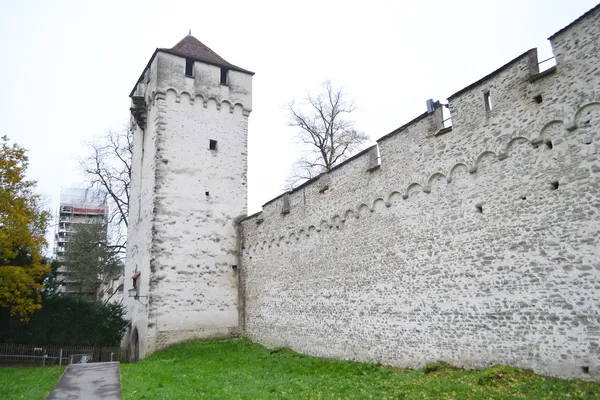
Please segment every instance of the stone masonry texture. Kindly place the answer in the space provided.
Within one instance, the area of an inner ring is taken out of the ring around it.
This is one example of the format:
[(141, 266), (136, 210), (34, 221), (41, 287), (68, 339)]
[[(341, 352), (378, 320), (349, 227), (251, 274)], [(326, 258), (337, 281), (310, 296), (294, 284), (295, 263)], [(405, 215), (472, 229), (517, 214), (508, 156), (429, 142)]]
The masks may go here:
[[(309, 355), (375, 362), (402, 367), (420, 367), (429, 362), (445, 361), (458, 366), (476, 368), (498, 363), (514, 365), (552, 376), (600, 379), (600, 134), (600, 7), (595, 8), (550, 38), (557, 66), (539, 74), (536, 50), (530, 50), (493, 73), (448, 98), (453, 129), (440, 130), (439, 113), (425, 114), (377, 141), (381, 165), (374, 169), (369, 151), (354, 157), (322, 178), (267, 203), (261, 212), (243, 220), (239, 269), (243, 328), (248, 337), (267, 346), (284, 346)], [(483, 100), (488, 92), (493, 108), (487, 111)]]
[[(125, 272), (125, 292), (132, 288), (135, 274), (139, 298), (126, 297), (125, 303), (132, 326), (122, 342), (142, 358), (160, 348), (176, 342), (197, 338), (230, 336), (238, 328), (238, 276), (233, 266), (238, 264), (238, 238), (237, 219), (247, 214), (247, 122), (251, 109), (251, 74), (229, 70), (227, 86), (220, 83), (220, 67), (194, 61), (193, 77), (185, 76), (186, 58), (157, 50), (135, 89), (132, 96), (142, 96), (147, 107), (147, 121), (142, 128), (133, 121), (134, 151), (127, 257)], [(211, 149), (211, 141), (217, 142)]]

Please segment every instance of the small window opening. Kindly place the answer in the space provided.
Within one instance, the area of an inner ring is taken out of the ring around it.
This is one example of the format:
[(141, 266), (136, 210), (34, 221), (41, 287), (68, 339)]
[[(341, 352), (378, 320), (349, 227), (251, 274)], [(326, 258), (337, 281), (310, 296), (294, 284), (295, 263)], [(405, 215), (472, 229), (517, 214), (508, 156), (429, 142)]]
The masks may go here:
[(553, 145), (551, 140), (546, 140), (548, 141), (545, 141), (546, 148), (549, 149), (553, 149)]
[(484, 98), (485, 110), (487, 111), (491, 111), (492, 109), (492, 105), (490, 92), (489, 91), (485, 91), (487, 92), (484, 92)]
[(538, 104), (542, 103), (543, 101), (542, 95), (538, 95), (534, 97), (534, 101)]
[(551, 183), (551, 190), (557, 190), (559, 187), (559, 183), (558, 181), (554, 181), (552, 182)]
[(217, 150), (217, 142), (218, 141), (210, 139), (212, 140), (209, 140), (209, 149), (212, 150)]
[(189, 77), (193, 77), (193, 68), (194, 62), (192, 59), (186, 58), (185, 75)]
[(228, 70), (224, 68), (221, 68), (220, 71), (220, 84), (223, 85), (228, 85)]
[(581, 368), (583, 373), (585, 374), (589, 374), (589, 366), (582, 366)]
[(210, 195), (209, 191), (205, 191), (205, 195), (208, 197)]
[(521, 200), (525, 200), (528, 198), (525, 196), (521, 196)]
[(483, 209), (482, 205), (476, 205), (475, 207), (477, 212), (479, 213), (483, 213)]
[(231, 267), (233, 271), (236, 271), (238, 267), (237, 265), (232, 265)]

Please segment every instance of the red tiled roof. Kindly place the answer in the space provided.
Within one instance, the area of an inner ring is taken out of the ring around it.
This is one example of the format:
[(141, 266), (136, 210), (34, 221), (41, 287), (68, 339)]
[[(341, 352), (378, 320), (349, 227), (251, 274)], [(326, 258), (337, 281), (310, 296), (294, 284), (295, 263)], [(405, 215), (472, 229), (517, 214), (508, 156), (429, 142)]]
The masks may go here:
[(215, 63), (224, 64), (229, 64), (228, 62), (218, 55), (212, 50), (197, 39), (191, 35), (187, 35), (174, 46), (170, 49), (172, 50), (186, 56)]
[(174, 46), (171, 49), (161, 48), (157, 50), (160, 51), (165, 52), (187, 58), (191, 58), (197, 61), (203, 62), (214, 65), (228, 68), (242, 72), (251, 73), (251, 72), (236, 66), (228, 62), (217, 54), (207, 46), (191, 35), (187, 35)]

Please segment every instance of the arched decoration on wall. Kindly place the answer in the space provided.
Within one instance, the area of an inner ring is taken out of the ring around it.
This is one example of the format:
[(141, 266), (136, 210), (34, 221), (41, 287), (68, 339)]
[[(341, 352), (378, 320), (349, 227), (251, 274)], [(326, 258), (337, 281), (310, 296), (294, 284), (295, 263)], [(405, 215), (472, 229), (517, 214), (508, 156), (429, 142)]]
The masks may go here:
[(475, 171), (479, 171), (481, 168), (492, 163), (497, 160), (497, 156), (495, 152), (491, 151), (484, 151), (479, 155), (475, 161), (473, 168)]
[(194, 100), (194, 99), (189, 92), (185, 91), (182, 91), (177, 102), (178, 102), (184, 105), (188, 105), (193, 104)]
[(371, 212), (372, 211), (370, 207), (367, 204), (363, 203), (359, 205), (358, 210), (358, 216), (359, 218), (368, 216)]
[(556, 127), (560, 129), (562, 131), (564, 124), (563, 120), (555, 119), (545, 124), (540, 131), (539, 137), (544, 138), (548, 137), (548, 132), (552, 130), (552, 128)]
[[(473, 166), (469, 169), (468, 164), (464, 162), (459, 162), (453, 165), (445, 176), (443, 172), (435, 172), (430, 175), (425, 186), (417, 182), (410, 183), (403, 195), (401, 191), (394, 190), (384, 197), (378, 197), (373, 200), (371, 208), (367, 203), (362, 203), (355, 209), (348, 209), (344, 212), (342, 217), (338, 214), (331, 218), (331, 222), (322, 219), (318, 228), (314, 225), (309, 226), (306, 231), (300, 229), (297, 234), (293, 233), (289, 234), (290, 242), (293, 236), (298, 241), (304, 234), (309, 237), (316, 232), (319, 232), (326, 227), (331, 228), (334, 226), (339, 227), (351, 220), (360, 218), (362, 216), (369, 215), (377, 209), (382, 210), (386, 208), (377, 205), (380, 204), (389, 207), (400, 197), (406, 199), (415, 194), (425, 190), (422, 188), (430, 188), (440, 184), (444, 179), (449, 183), (454, 182), (461, 173), (467, 178), (470, 172), (476, 172), (479, 166), (485, 163), (487, 158), (501, 161), (515, 151), (517, 145), (535, 142), (539, 146), (546, 142), (542, 137), (546, 136), (554, 129), (560, 127), (560, 133), (570, 134), (563, 129), (563, 121), (559, 119), (553, 119), (542, 126), (542, 129), (537, 137), (531, 140), (522, 134), (509, 139), (505, 146), (501, 145), (498, 153), (494, 151), (488, 150), (481, 152), (474, 161)], [(583, 110), (595, 106), (600, 107), (600, 102), (593, 102), (587, 104), (578, 110), (576, 115), (579, 119)], [(533, 150), (531, 147), (527, 146), (525, 151), (529, 152)], [(265, 240), (263, 247), (268, 243)]]
[(220, 109), (223, 113), (227, 113), (232, 114), (234, 106), (233, 105), (229, 100), (223, 100), (220, 104)]
[(381, 209), (385, 208), (386, 204), (385, 200), (381, 197), (374, 199), (374, 201), (371, 210), (374, 211), (379, 207)]
[[(238, 115), (244, 115), (244, 108), (243, 104), (239, 103), (235, 103), (233, 107), (230, 112), (233, 114)], [(249, 115), (249, 112), (248, 113)]]
[(358, 215), (353, 211), (355, 210), (350, 209), (345, 211), (344, 216), (342, 220), (342, 222), (346, 222), (345, 221), (352, 217), (354, 218), (358, 218)]
[(166, 100), (169, 102), (179, 102), (179, 96), (176, 90), (171, 88), (166, 90)]
[(205, 101), (205, 97), (201, 94), (196, 94), (194, 98), (194, 104), (198, 106), (203, 108), (204, 106)]
[[(220, 99), (214, 96), (205, 97), (203, 94), (193, 94), (187, 91), (181, 91), (181, 94), (174, 88), (169, 88), (164, 92), (164, 99), (175, 102), (180, 103), (180, 102), (192, 104), (201, 105), (205, 108), (208, 108), (209, 101), (212, 108), (213, 104), (216, 110), (220, 110), (222, 105), (226, 102), (226, 108), (231, 114), (238, 113), (248, 116), (251, 111), (250, 109), (246, 109), (242, 103), (238, 102), (234, 103), (232, 100), (226, 99)], [(157, 92), (152, 94), (153, 98), (152, 101), (160, 100), (159, 96), (163, 96), (163, 92)]]
[(209, 97), (204, 101), (205, 108), (213, 110), (220, 110), (220, 103), (217, 98), (213, 97)]
[(331, 224), (327, 221), (325, 220), (321, 220), (320, 225), (318, 231), (322, 231), (331, 228)]
[(456, 164), (450, 169), (450, 170), (447, 176), (447, 180), (450, 184), (456, 177), (460, 172), (459, 171), (464, 168), (465, 176), (468, 172), (468, 167), (466, 163), (460, 162)]
[(407, 199), (412, 196), (414, 196), (415, 193), (423, 191), (423, 187), (421, 184), (417, 183), (411, 183), (406, 190), (405, 195), (402, 197), (406, 199)]
[(504, 153), (510, 155), (510, 150), (518, 143), (523, 142), (527, 142), (528, 144), (529, 140), (525, 137), (521, 136), (519, 136), (512, 138), (506, 145), (505, 150), (504, 148)]
[(589, 109), (587, 108), (593, 107), (595, 106), (600, 107), (600, 102), (596, 101), (594, 101), (589, 103), (588, 103), (580, 107), (576, 112), (573, 119), (575, 122), (579, 124), (580, 123), (579, 119), (584, 110)]
[(433, 190), (441, 185), (442, 182), (447, 184), (448, 183), (448, 179), (444, 174), (440, 172), (436, 172), (431, 175), (427, 181), (427, 185), (430, 190)]
[(339, 228), (340, 227), (342, 223), (341, 219), (339, 215), (335, 215), (332, 219), (332, 226)]
[(390, 207), (393, 203), (394, 201), (398, 201), (398, 199), (402, 198), (402, 193), (401, 193), (398, 191), (392, 191), (387, 197), (386, 206)]

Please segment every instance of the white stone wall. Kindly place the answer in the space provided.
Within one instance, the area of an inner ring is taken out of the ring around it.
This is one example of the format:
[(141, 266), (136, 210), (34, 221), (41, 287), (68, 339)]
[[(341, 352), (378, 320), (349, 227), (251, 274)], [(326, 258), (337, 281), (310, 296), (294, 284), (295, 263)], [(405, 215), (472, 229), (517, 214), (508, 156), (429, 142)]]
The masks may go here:
[[(154, 206), (155, 198), (154, 191), (156, 167), (155, 163), (157, 134), (162, 126), (161, 121), (164, 111), (159, 112), (160, 98), (152, 104), (156, 85), (156, 58), (149, 71), (154, 71), (149, 82), (146, 78), (138, 84), (136, 95), (144, 95), (148, 104), (147, 123), (144, 131), (132, 121), (133, 147), (133, 154), (128, 226), (128, 240), (126, 262), (124, 276), (124, 301), (131, 323), (131, 327), (123, 339), (123, 344), (133, 350), (135, 345), (132, 341), (133, 331), (137, 330), (139, 341), (139, 353), (142, 358), (147, 353), (149, 345), (148, 341), (149, 335), (148, 325), (149, 303), (149, 294), (151, 274), (150, 266), (154, 216)], [(138, 291), (141, 297), (137, 299), (128, 296), (128, 292), (132, 287), (132, 277), (135, 272), (141, 273), (137, 283)]]
[[(322, 180), (303, 186), (290, 194), (290, 213), (282, 214), (283, 196), (266, 204), (262, 212), (243, 221), (242, 289), (244, 302), (244, 328), (249, 337), (268, 346), (284, 346), (312, 355), (377, 362), (404, 367), (417, 367), (440, 359), (463, 367), (481, 367), (496, 363), (509, 364), (563, 377), (600, 378), (600, 163), (598, 151), (600, 131), (600, 7), (551, 39), (558, 63), (556, 69), (529, 81), (538, 72), (536, 50), (529, 51), (482, 80), (449, 98), (453, 131), (439, 135), (439, 121), (426, 113), (378, 142), (382, 166), (369, 172), (369, 153), (362, 154), (329, 173), (329, 189), (321, 193)], [(490, 91), (493, 109), (486, 113), (483, 94)]]
[[(132, 199), (140, 199), (139, 205), (131, 208), (132, 216), (139, 212), (139, 217), (129, 231), (129, 239), (125, 291), (131, 288), (131, 277), (136, 270), (140, 271), (140, 295), (150, 297), (128, 300), (133, 329), (137, 328), (140, 336), (140, 358), (170, 343), (193, 338), (230, 335), (238, 326), (238, 276), (232, 267), (238, 265), (238, 242), (235, 219), (247, 213), (247, 127), (251, 104), (251, 75), (229, 71), (229, 86), (220, 85), (220, 68), (197, 62), (194, 66), (194, 78), (185, 77), (185, 59), (159, 52), (153, 61), (150, 82), (138, 84), (137, 94), (145, 96), (149, 105), (148, 126), (143, 134), (138, 127), (135, 132), (134, 167), (132, 182)], [(143, 161), (140, 157), (142, 135), (146, 138)], [(209, 140), (217, 140), (217, 150), (209, 150)]]

